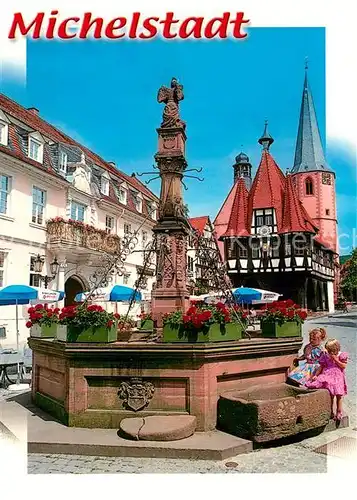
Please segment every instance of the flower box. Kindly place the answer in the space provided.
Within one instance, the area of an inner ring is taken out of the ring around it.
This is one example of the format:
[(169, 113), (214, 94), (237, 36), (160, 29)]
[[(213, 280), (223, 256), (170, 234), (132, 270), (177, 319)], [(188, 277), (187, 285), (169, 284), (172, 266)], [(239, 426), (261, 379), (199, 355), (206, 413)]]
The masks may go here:
[(39, 338), (55, 338), (56, 336), (57, 324), (53, 324), (49, 326), (36, 324), (34, 324), (30, 329), (30, 337)]
[(117, 341), (117, 328), (115, 324), (111, 328), (103, 327), (93, 327), (86, 329), (82, 329), (74, 328), (71, 326), (59, 325), (57, 331), (57, 335), (56, 337), (58, 341), (73, 343), (108, 343)]
[(152, 331), (153, 329), (154, 323), (153, 325), (153, 320), (149, 319), (143, 319), (145, 320), (141, 320), (140, 327), (139, 329), (142, 330), (148, 330)]
[(262, 336), (268, 338), (294, 337), (302, 337), (302, 324), (295, 321), (287, 321), (281, 324), (277, 322), (269, 321), (262, 321), (261, 325), (262, 331)]
[(228, 323), (224, 325), (220, 325), (219, 323), (215, 323), (203, 329), (193, 332), (189, 331), (185, 331), (183, 326), (174, 328), (169, 325), (164, 325), (163, 330), (163, 341), (170, 343), (178, 342), (183, 343), (202, 343), (211, 342), (232, 341), (242, 339), (242, 326), (238, 323)]

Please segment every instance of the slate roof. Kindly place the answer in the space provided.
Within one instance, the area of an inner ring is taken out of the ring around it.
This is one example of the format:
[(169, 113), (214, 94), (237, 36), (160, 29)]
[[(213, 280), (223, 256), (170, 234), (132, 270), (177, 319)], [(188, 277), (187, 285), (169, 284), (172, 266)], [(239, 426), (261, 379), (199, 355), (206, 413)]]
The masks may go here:
[[(4, 152), (56, 177), (65, 181), (63, 176), (59, 171), (58, 164), (59, 150), (67, 153), (69, 163), (79, 163), (82, 151), (85, 156), (87, 165), (91, 167), (93, 183), (100, 189), (100, 176), (105, 170), (109, 175), (111, 179), (109, 196), (105, 196), (97, 189), (99, 197), (120, 207), (126, 208), (135, 213), (148, 215), (147, 197), (149, 203), (154, 202), (158, 205), (159, 200), (157, 196), (146, 187), (140, 180), (121, 171), (111, 164), (52, 125), (33, 112), (25, 108), (0, 92), (0, 108), (9, 119), (8, 146), (0, 145), (0, 151)], [(37, 132), (41, 134), (45, 140), (42, 164), (28, 157), (27, 147), (28, 141), (28, 133)], [(128, 186), (127, 204), (123, 204), (119, 201), (116, 190), (124, 181)], [(135, 196), (139, 191), (143, 196), (143, 209), (141, 213), (137, 211), (134, 200)]]
[(248, 196), (248, 191), (245, 183), (244, 178), (240, 177), (236, 183), (236, 187), (234, 199), (231, 213), (226, 232), (220, 238), (228, 237), (245, 236), (249, 236), (247, 220)]
[(253, 210), (263, 208), (275, 208), (277, 221), (278, 231), (280, 230), (282, 223), (283, 197), (284, 197), (285, 179), (284, 175), (267, 149), (263, 149), (260, 163), (251, 188), (249, 192), (248, 201), (248, 221), (252, 221)]
[[(318, 228), (314, 223), (299, 199), (290, 174), (285, 176), (276, 163), (268, 149), (263, 149), (260, 164), (249, 192), (247, 190), (243, 178), (239, 178), (233, 187), (229, 195), (229, 219), (226, 223), (226, 228), (221, 237), (242, 237), (251, 235), (251, 223), (254, 210), (271, 208), (275, 209), (278, 234), (301, 232), (308, 232), (314, 234), (318, 233)], [(224, 205), (228, 213), (227, 198)], [(219, 212), (222, 213), (223, 206)]]
[(328, 171), (332, 172), (326, 161), (324, 153), (319, 129), (316, 114), (313, 98), (308, 81), (306, 69), (303, 89), (297, 139), (295, 153), (294, 164), (291, 173), (295, 173), (311, 171)]
[(282, 225), (280, 233), (305, 232), (309, 232), (315, 234), (318, 230), (317, 226), (315, 225), (303, 206), (300, 200), (298, 199), (296, 191), (292, 182), (292, 175), (287, 175), (286, 179), (284, 197), (283, 212)]
[(199, 216), (201, 217), (189, 218), (188, 220), (193, 229), (197, 231), (201, 236), (206, 226), (209, 222), (209, 216)]

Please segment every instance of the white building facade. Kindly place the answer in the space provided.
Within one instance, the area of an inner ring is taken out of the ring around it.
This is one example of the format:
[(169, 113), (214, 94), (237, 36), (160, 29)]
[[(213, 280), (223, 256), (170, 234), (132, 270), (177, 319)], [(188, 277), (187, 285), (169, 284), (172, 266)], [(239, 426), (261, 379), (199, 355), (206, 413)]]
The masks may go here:
[[(136, 233), (137, 243), (125, 262), (124, 275), (114, 274), (111, 284), (122, 284), (133, 287), (143, 266), (145, 250), (152, 239), (152, 229), (156, 222), (159, 199), (134, 176), (130, 176), (118, 170), (113, 163), (105, 161), (40, 118), (36, 108), (26, 109), (0, 93), (0, 287), (15, 284), (25, 284), (35, 286), (44, 286), (43, 280), (35, 273), (34, 262), (39, 255), (44, 261), (42, 275), (51, 276), (50, 265), (56, 259), (59, 264), (58, 272), (47, 287), (66, 292), (65, 304), (73, 303), (76, 294), (91, 289), (93, 285), (93, 275), (109, 257), (121, 251), (124, 235)], [(16, 346), (15, 315), (15, 306), (0, 306), (0, 347)], [(28, 306), (19, 306), (20, 320), (20, 343), (24, 344), (28, 336), (28, 331), (25, 326)], [(143, 293), (149, 296), (154, 276), (154, 260), (147, 270)], [(125, 313), (128, 305), (119, 306), (118, 312)]]

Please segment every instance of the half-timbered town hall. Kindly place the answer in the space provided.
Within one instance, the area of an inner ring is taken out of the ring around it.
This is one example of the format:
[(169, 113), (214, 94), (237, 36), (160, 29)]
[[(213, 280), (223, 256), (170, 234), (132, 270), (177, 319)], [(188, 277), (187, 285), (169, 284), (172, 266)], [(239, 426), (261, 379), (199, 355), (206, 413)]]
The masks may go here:
[(334, 310), (334, 285), (338, 250), (336, 220), (335, 174), (327, 164), (322, 145), (312, 96), (306, 69), (293, 167), (284, 174), (275, 161), (270, 149), (275, 139), (269, 134), (267, 121), (259, 142), (262, 148), (261, 160), (253, 180), (251, 174), (252, 166), (247, 155), (243, 153), (238, 154), (234, 167), (234, 183), (214, 222), (216, 234), (220, 242), (221, 253), (227, 264), (229, 276), (235, 286), (250, 286), (281, 293), (285, 299), (291, 298), (302, 306), (314, 310)]

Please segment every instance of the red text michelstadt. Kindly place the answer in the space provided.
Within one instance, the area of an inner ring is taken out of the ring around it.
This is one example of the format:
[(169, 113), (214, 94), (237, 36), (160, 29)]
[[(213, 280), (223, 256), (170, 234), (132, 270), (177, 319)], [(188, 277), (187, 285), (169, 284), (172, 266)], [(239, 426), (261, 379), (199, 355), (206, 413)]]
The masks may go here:
[(49, 39), (57, 38), (62, 39), (84, 39), (88, 38), (103, 39), (120, 39), (124, 38), (148, 40), (160, 35), (166, 39), (186, 39), (190, 38), (197, 39), (209, 39), (218, 38), (222, 39), (230, 37), (242, 39), (248, 35), (242, 31), (243, 26), (247, 24), (249, 20), (244, 19), (244, 13), (240, 12), (233, 14), (225, 11), (221, 16), (209, 19), (202, 17), (190, 17), (180, 20), (175, 18), (174, 12), (167, 12), (164, 17), (143, 17), (140, 12), (134, 12), (130, 18), (124, 17), (117, 17), (107, 21), (100, 17), (94, 17), (91, 12), (87, 12), (80, 16), (76, 16), (60, 19), (58, 10), (52, 10), (49, 16), (42, 12), (38, 13), (33, 19), (25, 21), (22, 13), (15, 13), (12, 22), (8, 35), (8, 39), (14, 39), (20, 36), (28, 36), (34, 39), (44, 38)]

